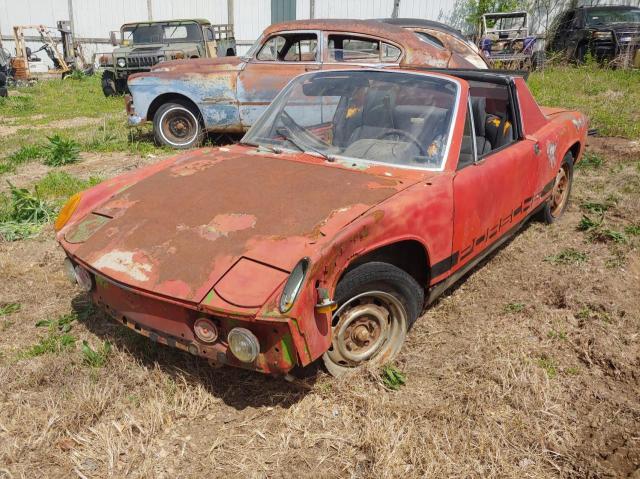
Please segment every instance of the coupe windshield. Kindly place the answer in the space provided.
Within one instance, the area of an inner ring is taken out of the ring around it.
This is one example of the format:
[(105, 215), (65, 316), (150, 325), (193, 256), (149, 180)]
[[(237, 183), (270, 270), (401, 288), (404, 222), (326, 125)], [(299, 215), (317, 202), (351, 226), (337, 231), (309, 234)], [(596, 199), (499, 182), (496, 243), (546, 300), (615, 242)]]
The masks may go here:
[(400, 166), (438, 169), (442, 167), (447, 152), (458, 91), (457, 83), (449, 79), (423, 74), (360, 70), (359, 71), (325, 72), (301, 76), (291, 82), (243, 138), (242, 142), (270, 149), (298, 150), (322, 156), (330, 160), (337, 158), (363, 160)]
[(613, 9), (591, 9), (587, 10), (587, 23), (590, 25), (617, 23), (640, 23), (640, 9), (628, 8), (630, 9), (618, 8)]

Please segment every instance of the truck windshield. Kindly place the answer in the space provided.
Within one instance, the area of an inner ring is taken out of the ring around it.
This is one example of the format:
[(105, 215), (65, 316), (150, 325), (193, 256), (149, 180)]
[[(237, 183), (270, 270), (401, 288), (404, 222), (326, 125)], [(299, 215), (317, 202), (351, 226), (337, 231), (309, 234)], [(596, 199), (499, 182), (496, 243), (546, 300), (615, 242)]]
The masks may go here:
[(590, 25), (594, 25), (616, 23), (640, 23), (640, 9), (629, 8), (631, 9), (616, 8), (618, 9), (589, 9), (587, 12), (587, 23)]
[(187, 42), (203, 42), (203, 31), (197, 23), (155, 23), (153, 24), (144, 24), (127, 26), (122, 29), (122, 36), (123, 44), (145, 44), (164, 43)]

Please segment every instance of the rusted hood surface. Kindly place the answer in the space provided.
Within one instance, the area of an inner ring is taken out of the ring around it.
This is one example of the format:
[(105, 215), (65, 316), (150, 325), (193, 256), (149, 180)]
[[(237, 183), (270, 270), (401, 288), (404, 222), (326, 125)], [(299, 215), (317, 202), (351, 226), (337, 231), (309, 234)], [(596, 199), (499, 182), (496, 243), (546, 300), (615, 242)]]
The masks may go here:
[[(199, 303), (225, 273), (243, 257), (288, 272), (300, 258), (327, 241), (344, 226), (372, 207), (407, 186), (412, 182), (314, 162), (307, 162), (260, 155), (246, 148), (235, 148), (229, 153), (213, 153), (183, 159), (118, 193), (65, 233), (65, 242), (74, 243), (76, 257), (114, 280), (152, 292)], [(251, 278), (257, 283), (264, 278)]]

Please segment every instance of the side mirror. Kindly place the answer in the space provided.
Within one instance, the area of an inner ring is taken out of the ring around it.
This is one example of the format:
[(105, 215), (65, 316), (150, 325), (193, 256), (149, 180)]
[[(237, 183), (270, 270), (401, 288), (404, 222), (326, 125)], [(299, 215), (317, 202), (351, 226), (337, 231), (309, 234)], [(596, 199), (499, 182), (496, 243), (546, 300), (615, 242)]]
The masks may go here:
[(117, 38), (116, 33), (115, 31), (111, 31), (109, 36), (111, 45), (115, 47), (119, 45), (119, 42)]

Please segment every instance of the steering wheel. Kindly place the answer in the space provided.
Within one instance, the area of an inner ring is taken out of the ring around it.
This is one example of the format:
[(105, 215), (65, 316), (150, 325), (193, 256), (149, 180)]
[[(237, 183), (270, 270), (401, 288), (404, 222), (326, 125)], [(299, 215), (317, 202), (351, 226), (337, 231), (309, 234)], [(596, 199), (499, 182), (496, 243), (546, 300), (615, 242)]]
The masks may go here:
[(407, 139), (417, 147), (421, 155), (427, 154), (417, 138), (411, 134), (403, 130), (397, 129), (390, 129), (380, 135), (375, 139), (380, 140), (384, 139), (388, 137), (396, 137), (394, 138), (397, 142), (401, 137)]

